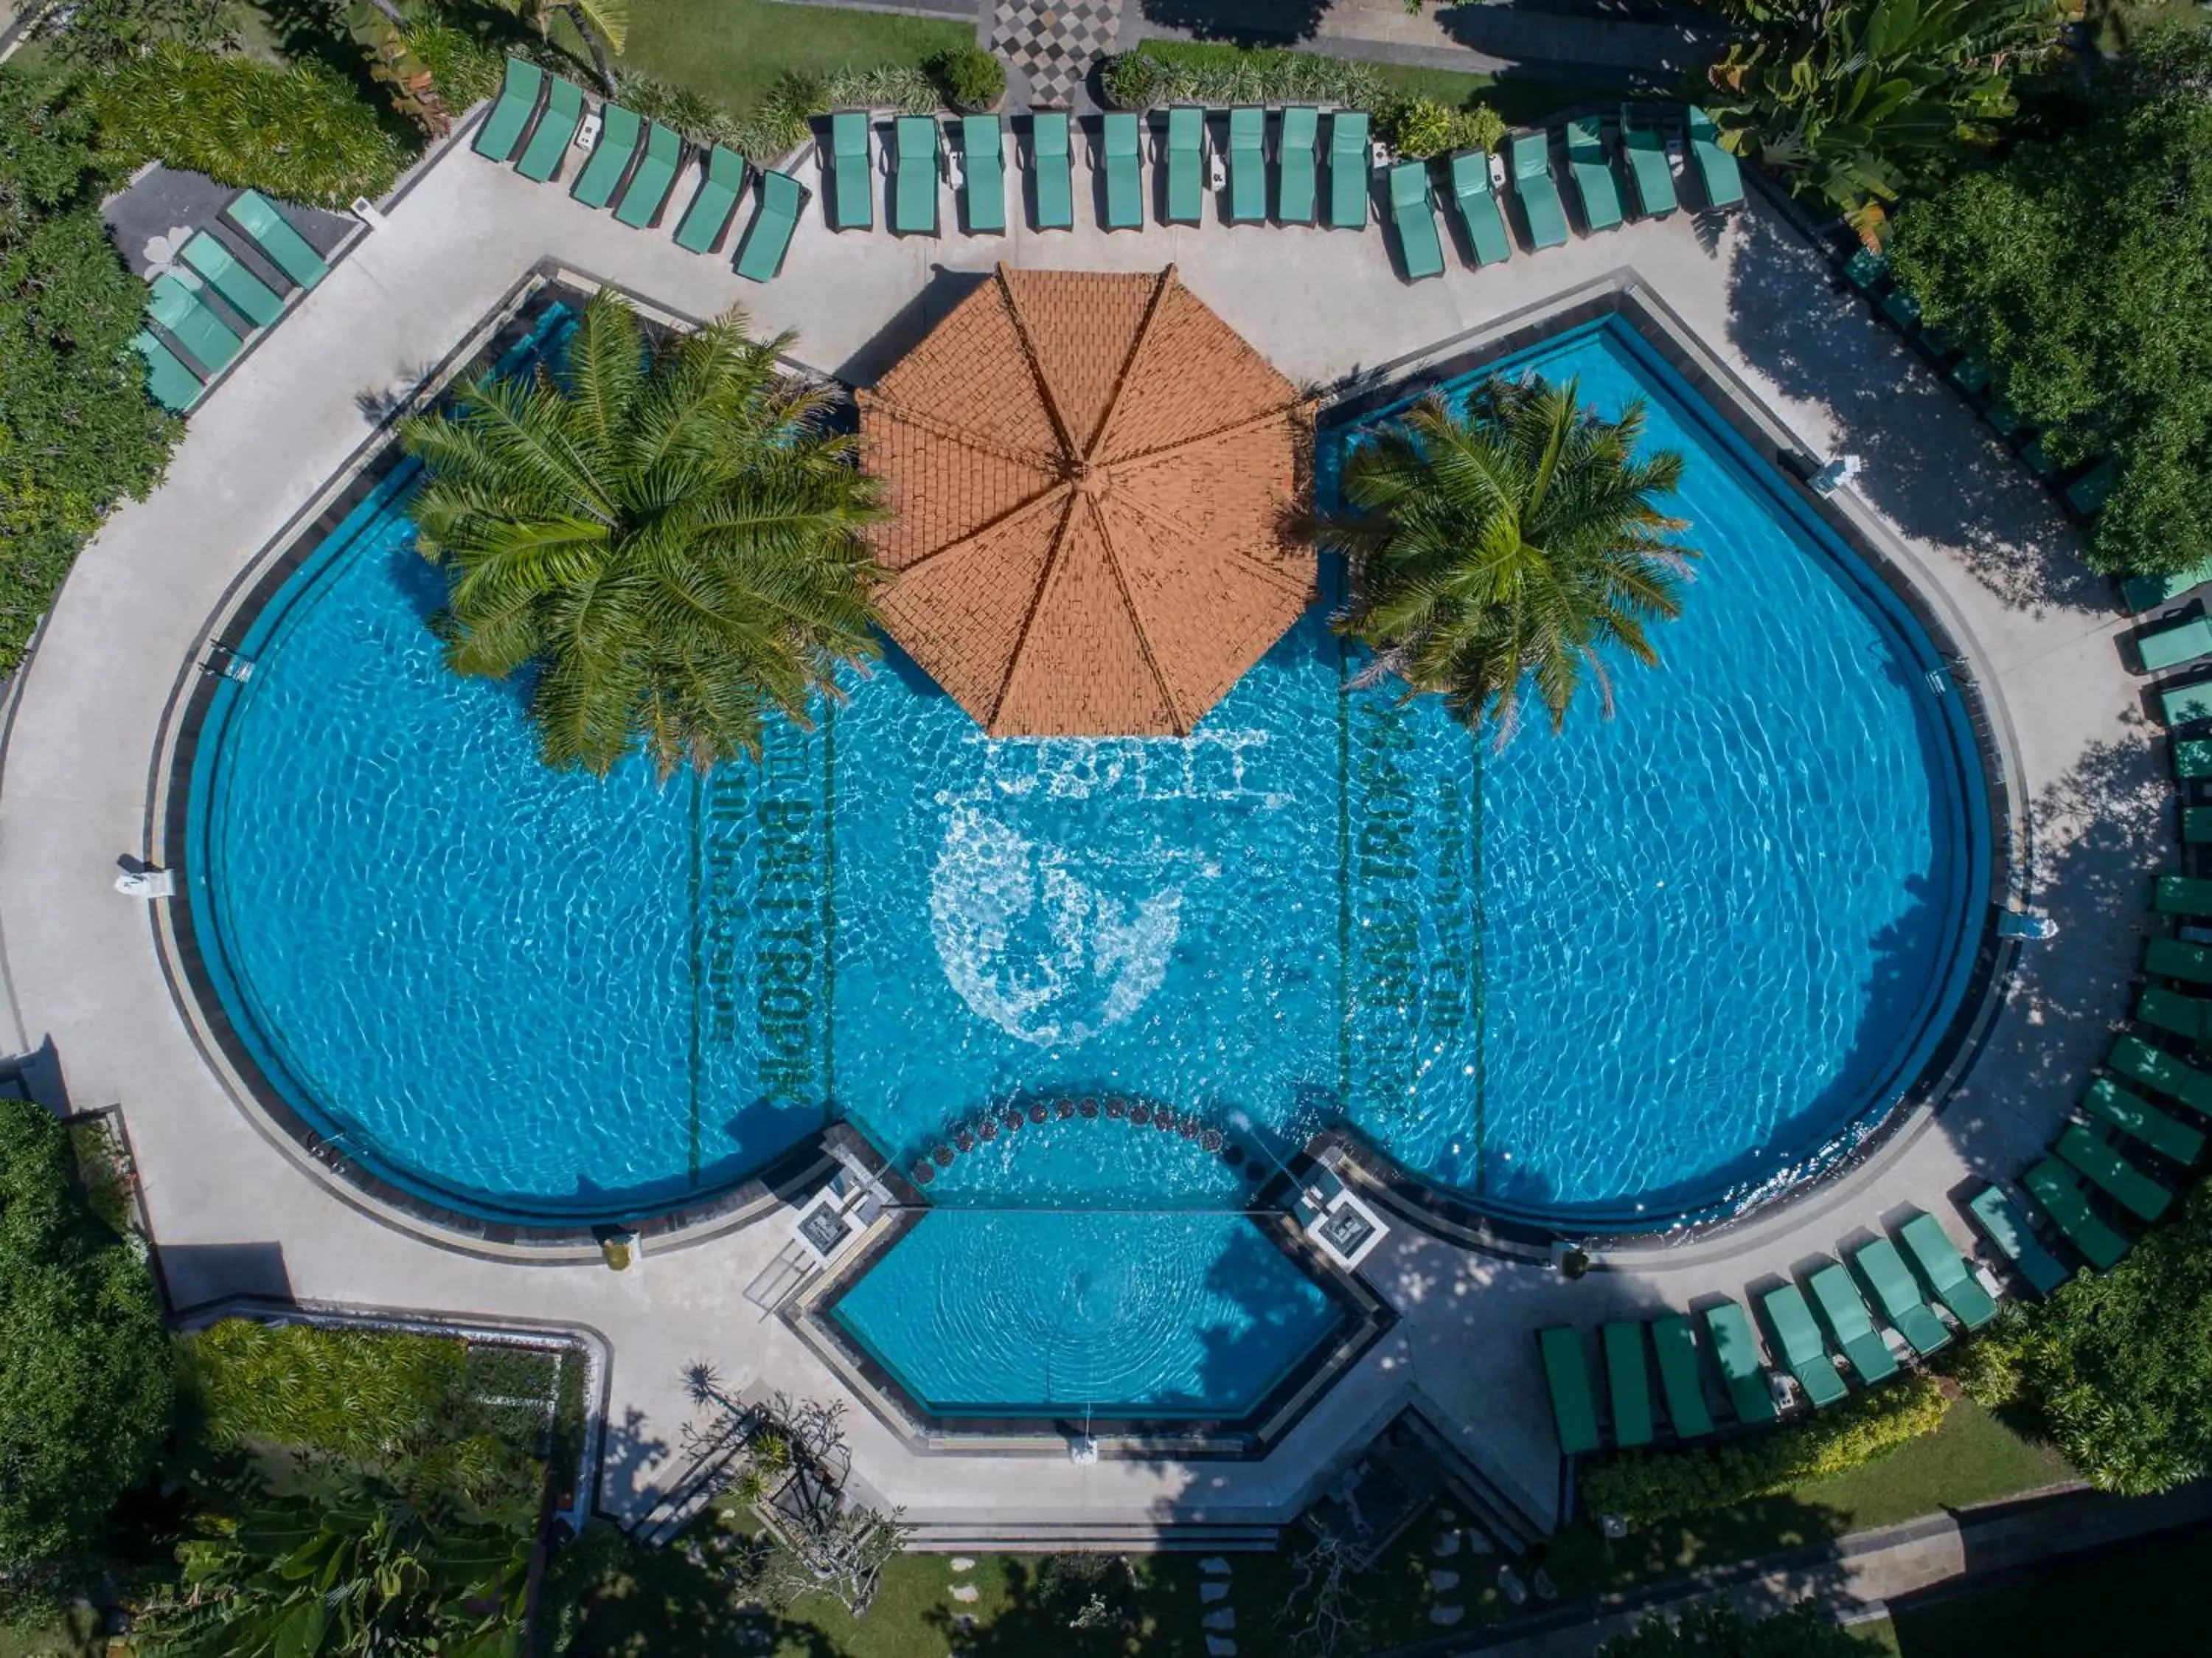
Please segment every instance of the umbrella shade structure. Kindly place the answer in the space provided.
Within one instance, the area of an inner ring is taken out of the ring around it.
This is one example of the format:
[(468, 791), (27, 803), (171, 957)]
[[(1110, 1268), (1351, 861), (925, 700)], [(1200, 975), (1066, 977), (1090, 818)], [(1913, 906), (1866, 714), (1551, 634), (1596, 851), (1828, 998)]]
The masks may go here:
[(860, 399), (867, 466), (883, 483), (890, 515), (874, 533), (874, 553), (889, 576), (878, 600), (887, 631), (992, 736), (1182, 736), (1296, 621), (1315, 596), (1316, 556), (1300, 527), (1310, 491), (1314, 405), (1167, 270), (1146, 275), (1016, 271), (1002, 265)]

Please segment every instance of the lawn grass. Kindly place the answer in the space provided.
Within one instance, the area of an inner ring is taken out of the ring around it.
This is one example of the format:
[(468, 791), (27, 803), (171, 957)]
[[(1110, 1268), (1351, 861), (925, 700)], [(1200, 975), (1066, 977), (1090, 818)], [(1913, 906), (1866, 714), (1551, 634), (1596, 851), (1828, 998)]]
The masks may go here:
[(937, 51), (975, 42), (973, 26), (924, 18), (790, 3), (788, 0), (657, 0), (635, 8), (623, 65), (683, 86), (741, 116), (751, 111), (767, 88), (786, 71), (829, 73), (842, 70), (916, 65)]

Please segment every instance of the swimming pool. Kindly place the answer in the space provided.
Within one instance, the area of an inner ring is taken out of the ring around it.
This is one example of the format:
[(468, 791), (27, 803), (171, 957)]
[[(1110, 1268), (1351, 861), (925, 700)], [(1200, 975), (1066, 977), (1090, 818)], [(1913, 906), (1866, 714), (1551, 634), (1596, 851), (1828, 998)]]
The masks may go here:
[(659, 787), (641, 764), (599, 783), (537, 765), (518, 688), (451, 679), (423, 623), (441, 581), (412, 552), (404, 466), (363, 502), (261, 613), (240, 643), (252, 675), (216, 687), (194, 760), (185, 870), (209, 978), (255, 1064), (295, 1111), (385, 1179), (471, 1213), (540, 1222), (644, 1216), (729, 1186), (842, 1116), (913, 1170), (939, 1207), (1225, 1210), (1315, 1129), (1347, 1121), (1419, 1179), (1489, 1210), (1566, 1226), (1661, 1221), (1773, 1191), (1866, 1131), (1911, 1082), (1963, 996), (1990, 855), (1977, 759), (1935, 648), (1878, 581), (1808, 517), (1626, 324), (1606, 320), (1515, 357), (1606, 407), (1646, 397), (1651, 440), (1689, 454), (1679, 510), (1705, 554), (1656, 673), (1623, 672), (1615, 720), (1578, 708), (1559, 739), (1536, 730), (1495, 754), (1429, 707), (1360, 689), (1317, 607), (1185, 740), (992, 741), (896, 652), (810, 732), (779, 727), (762, 761)]

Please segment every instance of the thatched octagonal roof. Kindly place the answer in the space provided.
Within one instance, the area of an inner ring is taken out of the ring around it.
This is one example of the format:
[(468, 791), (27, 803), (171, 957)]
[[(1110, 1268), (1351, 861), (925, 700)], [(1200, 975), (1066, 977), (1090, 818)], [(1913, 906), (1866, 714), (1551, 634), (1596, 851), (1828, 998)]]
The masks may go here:
[(1310, 466), (1313, 405), (1167, 270), (1155, 275), (1015, 271), (1002, 265), (860, 399), (868, 467), (883, 480), (891, 515), (875, 533), (875, 554), (890, 576), (878, 600), (889, 632), (992, 735), (1182, 735), (1297, 619), (1314, 595), (1315, 554), (1295, 527)]

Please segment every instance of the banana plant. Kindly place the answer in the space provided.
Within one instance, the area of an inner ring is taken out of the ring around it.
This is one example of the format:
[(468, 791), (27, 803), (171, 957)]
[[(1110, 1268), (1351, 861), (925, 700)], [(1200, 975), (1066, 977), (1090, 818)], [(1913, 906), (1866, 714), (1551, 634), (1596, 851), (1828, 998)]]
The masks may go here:
[(619, 89), (612, 59), (624, 51), (629, 21), (629, 0), (501, 0), (507, 9), (536, 27), (543, 37), (550, 34), (556, 16), (566, 16), (591, 52), (605, 93), (614, 97)]

